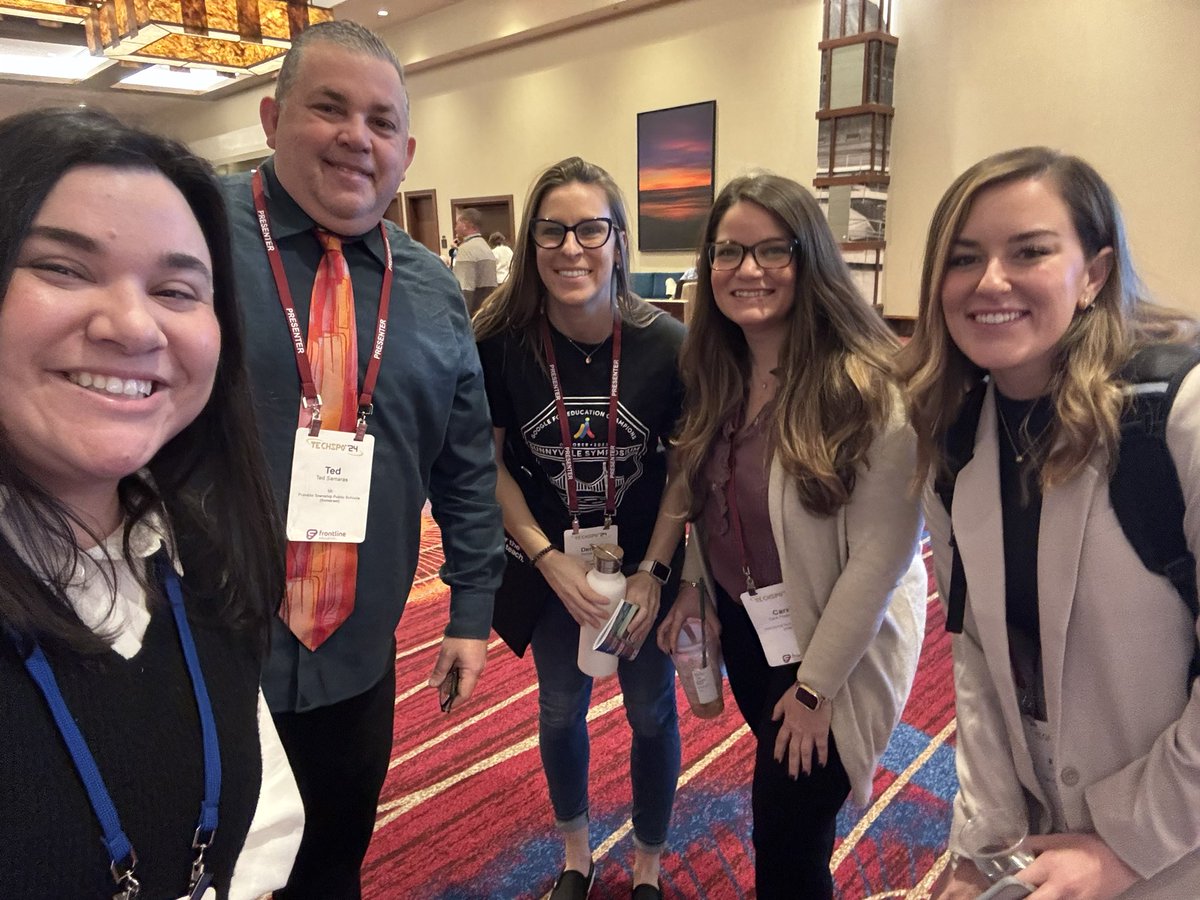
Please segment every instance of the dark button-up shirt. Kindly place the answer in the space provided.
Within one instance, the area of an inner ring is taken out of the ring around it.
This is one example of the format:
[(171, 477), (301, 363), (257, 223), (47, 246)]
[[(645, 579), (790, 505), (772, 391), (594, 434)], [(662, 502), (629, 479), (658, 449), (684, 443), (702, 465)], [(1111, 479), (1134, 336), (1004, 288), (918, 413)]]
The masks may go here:
[[(374, 686), (394, 662), (393, 637), (413, 580), (419, 553), (421, 512), (427, 496), (442, 533), (445, 562), (441, 574), (451, 589), (449, 637), (487, 638), (494, 594), (504, 566), (502, 520), (495, 498), (495, 474), (491, 424), (479, 361), (465, 307), (455, 279), (436, 256), (388, 222), (394, 276), (383, 357), (367, 432), (376, 438), (366, 540), (360, 545), (355, 608), (348, 620), (314, 653), (301, 645), (281, 621), (275, 620), (262, 689), (273, 711), (305, 711), (348, 699)], [(276, 499), (286, 509), (301, 393), (294, 352), (255, 213), (249, 173), (226, 179), (239, 300), (246, 325), (248, 363), (258, 421)], [(309, 300), (322, 251), (314, 232), (316, 224), (281, 187), (268, 160), (262, 168), (273, 239), (279, 247), (301, 328), (307, 336)], [(377, 227), (361, 237), (345, 238), (344, 251), (353, 280), (361, 384), (374, 340), (385, 258), (383, 239)]]

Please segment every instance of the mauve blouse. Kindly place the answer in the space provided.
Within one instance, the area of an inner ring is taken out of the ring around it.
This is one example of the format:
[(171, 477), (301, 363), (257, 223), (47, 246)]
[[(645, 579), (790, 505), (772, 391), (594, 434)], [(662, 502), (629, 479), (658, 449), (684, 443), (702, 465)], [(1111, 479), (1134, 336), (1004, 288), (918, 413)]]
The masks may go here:
[(736, 603), (747, 588), (743, 569), (743, 563), (731, 523), (727, 492), (730, 485), (730, 448), (732, 443), (735, 475), (732, 487), (736, 494), (736, 502), (751, 573), (756, 585), (761, 587), (778, 583), (782, 580), (781, 566), (770, 523), (768, 503), (769, 465), (769, 426), (774, 410), (774, 402), (769, 402), (749, 426), (737, 431), (740, 414), (724, 423), (711, 447), (703, 469), (705, 499), (702, 515), (705, 552), (711, 575)]

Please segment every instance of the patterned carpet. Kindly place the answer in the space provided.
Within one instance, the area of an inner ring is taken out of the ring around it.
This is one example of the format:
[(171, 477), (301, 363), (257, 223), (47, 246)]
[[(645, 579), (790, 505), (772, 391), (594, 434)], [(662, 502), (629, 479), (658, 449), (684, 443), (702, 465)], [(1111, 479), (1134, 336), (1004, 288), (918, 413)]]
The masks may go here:
[[(440, 713), (433, 690), (424, 687), (446, 619), (447, 590), (436, 576), (442, 557), (436, 526), (425, 521), (419, 574), (399, 631), (395, 743), (390, 772), (380, 802), (375, 835), (364, 869), (364, 896), (373, 900), (436, 898), (443, 900), (538, 898), (546, 896), (562, 862), (537, 749), (535, 677), (531, 658), (517, 659), (497, 639), (491, 643), (484, 683), (469, 705), (447, 717)], [(921, 898), (942, 866), (955, 783), (950, 652), (939, 605), (931, 595), (925, 647), (912, 700), (883, 760), (868, 809), (843, 809), (833, 867), (841, 898)], [(662, 883), (666, 897), (723, 899), (754, 897), (749, 825), (749, 783), (753, 756), (751, 736), (726, 693), (727, 711), (714, 721), (692, 717), (680, 692), (683, 767), (673, 818), (670, 850), (664, 857)], [(599, 873), (591, 896), (600, 900), (629, 896), (632, 847), (627, 766), (629, 735), (616, 678), (597, 683), (591, 711), (591, 834)]]

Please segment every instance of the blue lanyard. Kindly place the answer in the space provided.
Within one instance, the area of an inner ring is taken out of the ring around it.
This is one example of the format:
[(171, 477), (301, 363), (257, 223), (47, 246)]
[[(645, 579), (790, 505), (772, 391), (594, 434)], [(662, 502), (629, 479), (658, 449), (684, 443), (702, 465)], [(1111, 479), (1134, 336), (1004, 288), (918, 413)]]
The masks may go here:
[[(42, 693), (79, 774), (103, 833), (103, 841), (110, 857), (113, 878), (124, 893), (117, 896), (136, 897), (140, 886), (133, 874), (137, 860), (136, 853), (122, 827), (114, 804), (86, 742), (67, 706), (48, 661), (40, 646), (35, 643), (31, 652), (24, 660), (25, 666)], [(217, 828), (221, 775), (221, 768), (216, 729), (212, 708), (190, 628), (186, 616), (179, 579), (165, 551), (156, 555), (155, 568), (159, 583), (165, 585), (197, 704), (202, 734), (204, 767), (204, 793), (193, 844), (197, 852), (191, 875), (192, 888), (204, 875), (203, 854), (212, 841)]]

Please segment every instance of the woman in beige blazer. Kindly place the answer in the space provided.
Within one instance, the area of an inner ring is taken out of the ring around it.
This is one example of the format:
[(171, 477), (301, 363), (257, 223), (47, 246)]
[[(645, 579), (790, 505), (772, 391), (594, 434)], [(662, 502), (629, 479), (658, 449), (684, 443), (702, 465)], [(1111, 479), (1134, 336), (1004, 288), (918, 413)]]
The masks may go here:
[[(953, 184), (934, 213), (924, 265), (919, 323), (906, 360), (919, 446), (919, 476), (933, 478), (945, 465), (945, 438), (969, 390), (987, 380), (971, 458), (956, 476), (951, 514), (931, 489), (925, 497), (939, 585), (950, 585), (952, 533), (966, 576), (964, 631), (954, 639), (959, 779), (950, 847), (958, 854), (969, 850), (962, 832), (968, 820), (990, 840), (1003, 810), (1018, 811), (1032, 837), (1025, 847), (1038, 856), (1016, 876), (1035, 888), (1032, 898), (1179, 898), (1200, 896), (1200, 708), (1189, 675), (1197, 624), (1168, 580), (1148, 572), (1121, 530), (1107, 488), (1119, 443), (1118, 422), (1125, 399), (1119, 373), (1134, 352), (1151, 343), (1195, 343), (1196, 322), (1146, 303), (1132, 266), (1116, 201), (1099, 175), (1083, 161), (1042, 148), (1026, 148), (990, 157), (972, 167)], [(1200, 377), (1194, 369), (1183, 383), (1167, 425), (1167, 442), (1189, 508), (1183, 524), (1193, 555), (1200, 539)], [(946, 898), (976, 897), (987, 884), (973, 864), (957, 865), (958, 856), (934, 894)]]
[[(684, 580), (704, 580), (713, 598), (732, 693), (758, 742), (752, 792), (757, 893), (761, 900), (832, 897), (830, 866), (837, 812), (851, 791), (860, 803), (867, 801), (875, 768), (908, 697), (923, 635), (927, 577), (917, 550), (921, 525), (917, 501), (906, 489), (914, 462), (915, 443), (890, 372), (894, 341), (880, 319), (860, 297), (816, 201), (797, 183), (771, 174), (737, 178), (722, 190), (708, 219), (692, 316), (682, 355), (686, 410), (674, 453), (690, 492), (692, 527)], [(695, 585), (683, 588), (659, 635), (660, 646), (673, 651), (682, 622), (700, 613)]]

